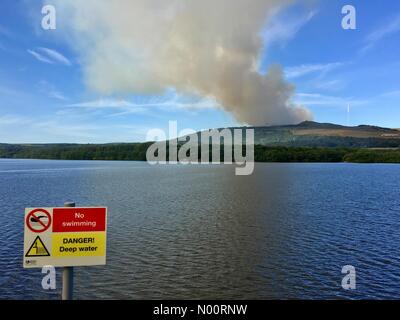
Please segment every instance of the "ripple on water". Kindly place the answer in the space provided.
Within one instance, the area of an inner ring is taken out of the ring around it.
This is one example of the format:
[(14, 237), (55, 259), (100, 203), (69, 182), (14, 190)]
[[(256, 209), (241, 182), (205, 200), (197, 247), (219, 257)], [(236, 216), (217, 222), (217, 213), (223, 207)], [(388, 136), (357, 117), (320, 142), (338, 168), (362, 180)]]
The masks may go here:
[[(108, 262), (106, 267), (76, 268), (76, 298), (81, 299), (177, 299), (181, 298), (204, 299), (255, 299), (270, 298), (369, 299), (400, 298), (400, 209), (399, 190), (400, 166), (333, 164), (257, 164), (255, 173), (248, 177), (238, 177), (231, 166), (173, 166), (151, 167), (146, 164), (132, 162), (34, 161), (2, 160), (0, 164), (0, 208), (1, 241), (0, 254), (8, 259), (0, 259), (0, 299), (58, 299), (60, 292), (60, 272), (57, 279), (58, 290), (54, 292), (43, 291), (40, 285), (42, 276), (39, 270), (22, 270), (23, 213), (26, 206), (61, 206), (65, 200), (73, 200), (79, 205), (105, 205), (109, 207)], [(357, 291), (349, 292), (341, 290), (342, 267), (348, 264), (355, 265), (357, 272)]]

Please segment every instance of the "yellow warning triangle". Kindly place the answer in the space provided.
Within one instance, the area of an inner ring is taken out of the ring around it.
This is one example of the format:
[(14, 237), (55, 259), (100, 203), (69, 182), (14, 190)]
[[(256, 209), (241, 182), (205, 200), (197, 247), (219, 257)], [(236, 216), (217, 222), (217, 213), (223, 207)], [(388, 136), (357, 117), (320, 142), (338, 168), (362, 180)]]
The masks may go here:
[(42, 240), (41, 240), (39, 236), (37, 236), (25, 256), (28, 257), (39, 257), (50, 256), (50, 255)]

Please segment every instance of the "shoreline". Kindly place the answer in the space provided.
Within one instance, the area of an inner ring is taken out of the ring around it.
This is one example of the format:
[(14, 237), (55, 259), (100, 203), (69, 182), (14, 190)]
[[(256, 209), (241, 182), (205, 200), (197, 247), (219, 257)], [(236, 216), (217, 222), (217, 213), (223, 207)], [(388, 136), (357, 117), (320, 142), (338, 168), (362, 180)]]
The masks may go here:
[[(293, 146), (269, 146), (254, 144), (254, 157), (250, 158), (256, 163), (383, 163), (400, 164), (400, 148), (345, 147)], [(152, 142), (147, 143), (125, 144), (89, 145), (0, 145), (0, 158), (13, 159), (61, 160), (118, 161), (147, 161), (148, 157), (147, 154)], [(222, 144), (218, 150), (220, 162), (224, 163), (226, 149)], [(197, 159), (201, 162), (203, 149), (189, 152), (197, 152), (193, 159)], [(210, 146), (208, 158), (211, 163), (213, 151)], [(167, 145), (166, 150), (166, 159), (169, 160), (169, 149)], [(242, 150), (242, 154), (247, 154), (245, 145)], [(235, 153), (232, 153), (231, 159), (235, 162)], [(178, 145), (177, 149), (180, 150), (182, 146)]]
[[(0, 162), (9, 160), (28, 161), (52, 161), (56, 162), (60, 161), (83, 162), (121, 162), (126, 163), (133, 162), (144, 163), (148, 162), (145, 160), (122, 160), (114, 159), (116, 160), (94, 159), (57, 159), (35, 158), (0, 158)], [(263, 161), (256, 161), (253, 163), (260, 164), (321, 164), (350, 164), (369, 165), (373, 164), (380, 165), (400, 165), (400, 162), (347, 162), (343, 161), (337, 162), (322, 162), (324, 161), (316, 162), (307, 161), (299, 162), (289, 162), (281, 161), (283, 162)], [(168, 162), (164, 164), (156, 164), (159, 166), (182, 165), (186, 166), (191, 165), (232, 165), (236, 163), (226, 164), (222, 162), (220, 163), (191, 163), (187, 164), (177, 163), (170, 163)]]

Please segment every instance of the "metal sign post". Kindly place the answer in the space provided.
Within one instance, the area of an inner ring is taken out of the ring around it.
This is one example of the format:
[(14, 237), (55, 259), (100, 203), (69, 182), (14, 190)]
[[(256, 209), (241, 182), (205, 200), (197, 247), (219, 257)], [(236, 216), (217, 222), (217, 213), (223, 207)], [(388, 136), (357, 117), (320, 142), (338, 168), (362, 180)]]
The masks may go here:
[[(62, 300), (72, 300), (73, 298), (73, 285), (74, 271), (73, 267), (64, 267), (63, 270), (63, 278), (62, 283), (63, 281), (62, 288)], [(71, 202), (66, 202), (63, 207), (75, 207), (75, 203)]]

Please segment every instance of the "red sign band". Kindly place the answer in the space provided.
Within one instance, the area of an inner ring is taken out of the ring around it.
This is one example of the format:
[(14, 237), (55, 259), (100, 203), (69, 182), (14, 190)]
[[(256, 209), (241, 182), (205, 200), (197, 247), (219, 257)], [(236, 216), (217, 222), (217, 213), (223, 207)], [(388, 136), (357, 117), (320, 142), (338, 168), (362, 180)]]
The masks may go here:
[(105, 231), (106, 225), (106, 208), (54, 208), (53, 213), (53, 232), (84, 232), (101, 231)]

